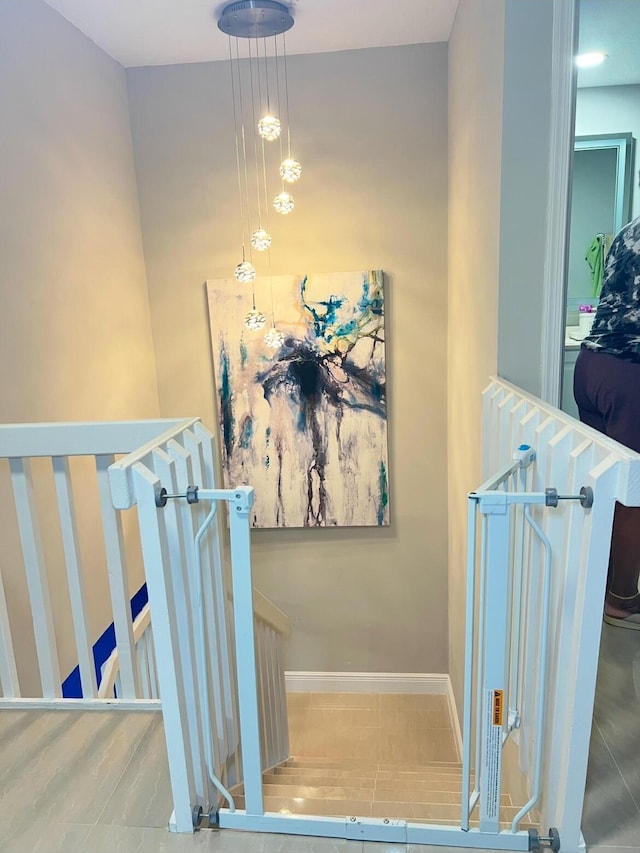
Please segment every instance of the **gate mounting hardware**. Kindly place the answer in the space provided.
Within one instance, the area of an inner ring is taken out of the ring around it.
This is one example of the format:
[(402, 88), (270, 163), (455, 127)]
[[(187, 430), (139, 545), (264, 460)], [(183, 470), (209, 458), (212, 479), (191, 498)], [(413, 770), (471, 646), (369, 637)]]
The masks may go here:
[(592, 508), (594, 499), (593, 490), (590, 486), (581, 487), (579, 495), (559, 495), (556, 488), (549, 488), (545, 489), (545, 506), (557, 507), (559, 501), (564, 500), (577, 500), (585, 508)]
[(166, 489), (157, 485), (154, 490), (155, 496), (155, 503), (157, 507), (161, 508), (165, 507), (169, 499), (186, 499), (189, 504), (199, 503), (198, 491), (199, 487), (197, 486), (188, 486), (185, 494), (168, 494)]
[(558, 829), (554, 827), (549, 829), (549, 836), (539, 836), (537, 830), (533, 829), (529, 829), (530, 848), (529, 848), (532, 853), (538, 853), (540, 850), (542, 844), (543, 844), (549, 847), (553, 853), (559, 853), (560, 849), (560, 837)]

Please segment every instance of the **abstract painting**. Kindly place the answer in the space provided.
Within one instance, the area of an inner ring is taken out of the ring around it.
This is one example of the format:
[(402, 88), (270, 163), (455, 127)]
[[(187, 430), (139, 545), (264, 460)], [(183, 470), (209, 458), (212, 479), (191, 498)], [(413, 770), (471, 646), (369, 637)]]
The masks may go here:
[[(207, 291), (225, 485), (228, 489), (243, 484), (253, 486), (256, 498), (252, 526), (261, 528), (288, 527), (381, 526), (389, 525), (389, 501), (385, 352), (385, 309), (383, 273), (378, 270), (354, 273), (306, 274), (257, 278), (254, 284), (257, 305), (269, 317), (264, 328), (252, 331), (243, 324), (253, 300), (251, 285), (241, 285), (233, 279), (207, 281)], [(275, 349), (266, 345), (265, 334), (274, 322), (283, 339)]]

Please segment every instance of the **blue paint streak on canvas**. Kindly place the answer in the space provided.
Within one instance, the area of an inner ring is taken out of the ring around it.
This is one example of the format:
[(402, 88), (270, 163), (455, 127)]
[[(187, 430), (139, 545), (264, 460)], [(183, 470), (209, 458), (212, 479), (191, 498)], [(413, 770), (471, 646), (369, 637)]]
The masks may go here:
[(250, 448), (251, 446), (254, 434), (254, 425), (253, 418), (248, 414), (242, 421), (240, 437), (239, 443), (241, 448), (245, 450)]
[(224, 343), (222, 341), (220, 349), (221, 378), (220, 383), (220, 399), (223, 439), (227, 460), (231, 455), (233, 450), (234, 438), (234, 420), (230, 374), (230, 367), (229, 356)]
[(248, 350), (246, 344), (241, 340), (240, 347), (240, 351), (241, 369), (245, 369), (248, 359)]
[(377, 520), (378, 526), (383, 526), (385, 515), (388, 502), (388, 484), (386, 467), (383, 460), (382, 462), (381, 460), (379, 470), (379, 501), (377, 515)]

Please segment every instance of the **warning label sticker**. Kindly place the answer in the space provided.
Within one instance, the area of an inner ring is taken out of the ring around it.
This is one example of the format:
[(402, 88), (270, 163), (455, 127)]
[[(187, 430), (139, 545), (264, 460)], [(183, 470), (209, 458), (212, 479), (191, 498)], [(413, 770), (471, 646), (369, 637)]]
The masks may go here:
[(493, 726), (497, 726), (502, 727), (503, 723), (503, 690), (493, 690), (493, 713), (492, 722)]
[(486, 689), (484, 736), (485, 740), (482, 752), (481, 781), (480, 824), (481, 829), (488, 829), (486, 822), (499, 822), (501, 767), (503, 709), (504, 690)]

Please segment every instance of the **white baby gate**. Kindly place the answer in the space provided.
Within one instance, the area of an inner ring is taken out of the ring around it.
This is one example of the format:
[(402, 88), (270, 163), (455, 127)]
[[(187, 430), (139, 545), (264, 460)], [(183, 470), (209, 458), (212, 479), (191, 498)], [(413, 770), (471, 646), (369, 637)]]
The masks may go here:
[[(245, 486), (230, 490), (216, 488), (213, 435), (199, 422), (194, 422), (166, 443), (152, 442), (113, 464), (109, 472), (114, 505), (119, 509), (137, 506), (153, 630), (159, 692), (161, 696), (174, 807), (169, 829), (191, 833), (206, 813), (210, 823), (216, 822), (219, 803), (224, 800), (234, 809), (230, 788), (244, 782), (247, 803), (262, 802), (261, 773), (289, 758), (283, 643), (290, 630), (287, 617), (251, 586), (250, 529), (253, 490)], [(228, 561), (225, 557), (227, 520), (223, 516), (227, 508), (230, 538)]]

